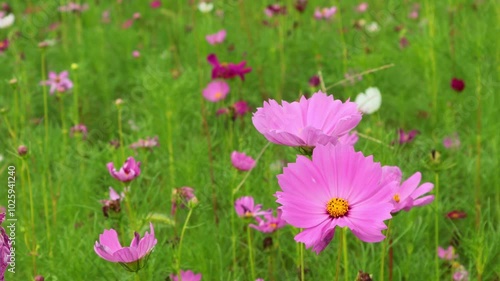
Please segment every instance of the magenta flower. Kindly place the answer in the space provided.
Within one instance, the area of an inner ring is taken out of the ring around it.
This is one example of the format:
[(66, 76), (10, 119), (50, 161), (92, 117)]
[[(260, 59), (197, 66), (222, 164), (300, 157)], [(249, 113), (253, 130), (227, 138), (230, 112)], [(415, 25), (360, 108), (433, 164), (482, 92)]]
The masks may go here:
[(159, 0), (155, 0), (150, 3), (151, 8), (156, 9), (161, 7), (161, 1)]
[(229, 86), (225, 81), (221, 80), (214, 80), (216, 81), (211, 81), (203, 91), (203, 95), (206, 100), (213, 102), (217, 102), (221, 100), (225, 99), (230, 90)]
[(461, 143), (457, 133), (454, 134), (449, 136), (448, 136), (443, 139), (443, 144), (445, 148), (450, 149), (454, 149), (460, 147), (460, 145)]
[(396, 184), (395, 182), (382, 183), (382, 169), (380, 163), (374, 162), (372, 156), (366, 157), (360, 152), (355, 152), (352, 146), (329, 144), (325, 146), (319, 145), (314, 149), (311, 160), (304, 156), (298, 156), (296, 163), (289, 164), (278, 177), (278, 182), (282, 190), (276, 193), (277, 202), (281, 204), (282, 218), (288, 223), (295, 227), (305, 229), (295, 237), (295, 241), (304, 243), (307, 248), (311, 248), (318, 254), (323, 251), (333, 238), (336, 226), (347, 227), (361, 240), (365, 242), (381, 242), (385, 237), (381, 231), (386, 228), (384, 221), (391, 218), (391, 211), (394, 207), (387, 199), (393, 194)]
[(118, 234), (114, 229), (106, 230), (99, 236), (99, 241), (96, 241), (94, 248), (97, 255), (108, 261), (121, 264), (128, 270), (132, 272), (136, 272), (145, 266), (147, 259), (147, 257), (152, 251), (157, 242), (154, 233), (154, 229), (152, 223), (150, 223), (150, 233), (146, 232), (143, 238), (135, 231), (134, 237), (129, 247), (122, 247), (118, 238)]
[(107, 165), (108, 170), (111, 175), (111, 176), (120, 181), (125, 182), (129, 182), (131, 181), (140, 175), (141, 171), (140, 170), (140, 162), (136, 162), (134, 158), (132, 157), (128, 157), (128, 158), (124, 164), (120, 169), (118, 172), (114, 167), (114, 165), (111, 161)]
[(361, 113), (357, 109), (357, 105), (353, 102), (348, 101), (343, 103), (339, 100), (334, 100), (333, 96), (328, 96), (320, 91), (309, 98), (301, 97), (300, 101), (290, 103), (283, 101), (281, 107), (274, 99), (264, 103), (263, 107), (257, 109), (252, 118), (253, 123), (257, 130), (267, 138), (270, 142), (290, 146), (313, 147), (320, 144), (325, 145), (329, 143), (336, 144), (339, 137), (345, 135), (359, 123), (362, 117)]
[(159, 146), (158, 137), (159, 136), (156, 136), (152, 138), (150, 137), (145, 138), (147, 139), (140, 139), (136, 142), (131, 144), (130, 147), (131, 148), (135, 150), (135, 149), (140, 148), (148, 148), (153, 149), (151, 148)]
[(71, 128), (69, 134), (70, 137), (74, 137), (74, 135), (78, 133), (82, 135), (82, 139), (84, 140), (87, 138), (88, 132), (87, 128), (86, 126), (82, 124), (79, 124), (72, 127)]
[(207, 35), (206, 38), (207, 42), (212, 45), (223, 43), (226, 37), (227, 32), (225, 31), (227, 30), (221, 30), (217, 32), (218, 33)]
[(234, 110), (234, 118), (232, 119), (236, 119), (237, 117), (241, 117), (245, 115), (247, 113), (251, 111), (251, 109), (246, 101), (241, 100), (234, 103), (232, 107)]
[(279, 4), (271, 4), (273, 5), (269, 5), (265, 8), (264, 12), (267, 17), (272, 17), (276, 15), (287, 15), (285, 14), (287, 13), (286, 6), (282, 6)]
[(207, 57), (207, 61), (212, 65), (212, 79), (220, 78), (225, 79), (231, 79), (237, 76), (239, 76), (241, 80), (244, 80), (244, 74), (251, 72), (252, 68), (245, 68), (246, 61), (241, 62), (237, 64), (229, 63), (220, 63), (216, 55), (215, 54), (211, 54)]
[(451, 88), (457, 92), (461, 92), (463, 91), (465, 87), (465, 83), (464, 80), (455, 78), (453, 78), (450, 84)]
[(312, 76), (309, 80), (309, 86), (312, 87), (317, 87), (320, 83), (320, 79), (318, 75), (316, 75)]
[(10, 240), (5, 230), (1, 225), (5, 219), (5, 213), (0, 213), (0, 280), (3, 281), (5, 272), (9, 264), (10, 258), (11, 249), (10, 244)]
[(317, 8), (315, 9), (314, 16), (317, 20), (327, 20), (331, 18), (337, 11), (337, 7), (333, 6), (331, 7)]
[(0, 41), (0, 54), (4, 53), (8, 48), (9, 47), (9, 43), (10, 43), (8, 39), (4, 39), (3, 41)]
[(352, 146), (356, 144), (359, 138), (358, 135), (356, 131), (351, 131), (353, 132), (344, 135), (339, 138), (338, 141), (341, 144), (351, 145)]
[(198, 200), (194, 193), (194, 189), (190, 187), (179, 187), (181, 188), (177, 188), (172, 191), (172, 199), (171, 214), (174, 215), (178, 207), (183, 208), (187, 206), (191, 206), (193, 204), (197, 204)]
[(286, 221), (285, 221), (281, 218), (282, 212), (282, 211), (278, 209), (277, 212), (277, 216), (275, 217), (270, 213), (264, 214), (264, 219), (263, 219), (259, 217), (254, 217), (257, 221), (258, 225), (250, 224), (249, 226), (261, 232), (266, 233), (271, 233), (285, 226), (286, 225)]
[(403, 129), (399, 129), (398, 132), (398, 143), (400, 144), (409, 143), (413, 141), (416, 136), (416, 135), (420, 133), (418, 130), (410, 130), (410, 131), (406, 133)]
[(462, 219), (467, 217), (467, 213), (463, 211), (458, 210), (454, 210), (447, 213), (446, 217), (453, 220)]
[(233, 166), (237, 169), (241, 171), (247, 171), (252, 170), (256, 163), (255, 161), (252, 157), (248, 156), (245, 153), (234, 151), (231, 154), (231, 162)]
[(239, 217), (250, 218), (255, 217), (261, 215), (265, 215), (273, 212), (271, 209), (265, 211), (261, 211), (262, 207), (261, 203), (256, 205), (255, 206), (253, 197), (249, 196), (243, 196), (245, 197), (238, 198), (235, 202), (235, 210)]
[(88, 8), (88, 4), (82, 4), (82, 5), (72, 2), (71, 2), (66, 5), (61, 6), (57, 9), (61, 12), (76, 12), (80, 13), (87, 10)]
[(109, 199), (101, 200), (100, 202), (103, 206), (102, 210), (105, 217), (109, 217), (109, 210), (111, 210), (115, 212), (115, 213), (119, 213), (121, 210), (120, 202), (122, 201), (125, 196), (123, 192), (121, 195), (116, 192), (112, 187), (109, 187)]
[(295, 9), (301, 13), (303, 13), (305, 10), (307, 6), (308, 2), (308, 0), (296, 0), (295, 5), (294, 4)]
[(453, 246), (449, 246), (446, 250), (444, 248), (440, 247), (438, 247), (437, 252), (439, 258), (445, 260), (450, 260), (450, 261), (458, 258), (458, 255), (455, 254), (455, 250)]
[(49, 72), (49, 80), (41, 82), (41, 85), (45, 85), (50, 86), (50, 94), (52, 94), (56, 91), (60, 93), (66, 92), (68, 90), (72, 88), (73, 88), (73, 84), (71, 80), (69, 79), (69, 75), (68, 71), (64, 71), (59, 74), (55, 72)]
[(432, 183), (424, 183), (419, 186), (421, 178), (421, 173), (419, 172), (414, 174), (400, 185), (402, 173), (398, 167), (385, 166), (382, 168), (383, 172), (383, 182), (396, 182), (399, 187), (395, 191), (392, 195), (392, 199), (391, 201), (394, 205), (394, 209), (390, 212), (396, 213), (402, 210), (408, 211), (414, 207), (430, 204), (434, 199), (434, 195), (429, 195), (422, 197), (421, 196), (431, 191), (434, 187)]
[(178, 279), (178, 275), (172, 274), (169, 275), (170, 279), (173, 281), (200, 281), (202, 277), (202, 273), (196, 274), (192, 271), (188, 270), (186, 271), (180, 270), (180, 279)]

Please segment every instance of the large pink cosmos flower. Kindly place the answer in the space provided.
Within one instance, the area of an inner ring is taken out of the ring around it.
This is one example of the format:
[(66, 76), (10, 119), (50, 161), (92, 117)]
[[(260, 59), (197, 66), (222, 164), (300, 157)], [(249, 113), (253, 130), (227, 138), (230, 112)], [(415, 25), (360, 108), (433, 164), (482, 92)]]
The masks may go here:
[(229, 86), (225, 81), (221, 80), (214, 80), (216, 81), (211, 81), (203, 91), (203, 97), (207, 100), (211, 102), (217, 102), (221, 100), (225, 99), (230, 90)]
[(237, 169), (241, 171), (247, 171), (252, 170), (256, 163), (255, 161), (252, 157), (248, 156), (244, 153), (236, 151), (231, 152), (231, 162), (233, 166)]
[(212, 79), (221, 78), (226, 79), (230, 79), (239, 76), (244, 81), (244, 74), (251, 72), (252, 68), (245, 68), (246, 61), (241, 62), (237, 64), (231, 63), (220, 63), (216, 55), (215, 54), (211, 54), (207, 57), (207, 61), (212, 65)]
[(253, 197), (249, 196), (243, 196), (245, 197), (238, 198), (235, 202), (235, 210), (239, 217), (250, 218), (255, 217), (261, 215), (265, 215), (270, 213), (273, 211), (270, 209), (265, 211), (261, 211), (262, 207), (261, 203), (256, 205), (255, 206)]
[(382, 169), (380, 163), (374, 162), (372, 156), (366, 157), (360, 152), (355, 152), (353, 146), (329, 144), (325, 146), (320, 145), (315, 148), (312, 155), (312, 160), (304, 156), (298, 156), (296, 163), (289, 164), (278, 177), (278, 182), (282, 190), (276, 193), (277, 198), (276, 202), (281, 203), (282, 218), (288, 223), (298, 228), (304, 228), (302, 232), (295, 236), (295, 241), (304, 243), (307, 248), (311, 248), (318, 254), (323, 251), (333, 238), (336, 226), (347, 227), (361, 240), (365, 242), (381, 242), (385, 237), (381, 231), (386, 228), (384, 221), (391, 218), (392, 203), (387, 200), (393, 194), (396, 183), (393, 181), (382, 184)]
[(424, 183), (419, 186), (421, 178), (421, 173), (418, 171), (400, 185), (402, 178), (402, 173), (398, 167), (394, 166), (382, 166), (383, 174), (383, 182), (396, 182), (398, 187), (392, 195), (391, 203), (392, 202), (394, 206), (392, 213), (396, 213), (402, 210), (408, 211), (414, 207), (430, 204), (434, 199), (434, 195), (429, 195), (418, 198), (421, 196), (431, 191), (434, 187), (432, 183)]
[(277, 211), (277, 215), (275, 218), (272, 213), (270, 213), (264, 214), (264, 219), (263, 219), (259, 217), (254, 217), (257, 221), (258, 225), (250, 224), (249, 226), (261, 232), (266, 233), (271, 233), (285, 226), (287, 222), (283, 220), (281, 216), (282, 215), (282, 211), (278, 209)]
[(362, 115), (357, 109), (357, 105), (353, 102), (348, 101), (343, 103), (339, 100), (334, 100), (333, 96), (329, 96), (320, 91), (312, 95), (309, 99), (302, 97), (299, 102), (294, 102), (290, 103), (283, 101), (281, 106), (274, 99), (264, 103), (263, 107), (257, 109), (252, 118), (253, 123), (257, 130), (267, 138), (270, 142), (290, 146), (313, 147), (320, 144), (325, 145), (329, 143), (337, 144), (338, 138), (346, 134), (360, 122)]
[(178, 275), (172, 274), (169, 276), (172, 281), (200, 281), (202, 277), (202, 274), (200, 273), (196, 274), (192, 271), (188, 270), (186, 271), (180, 270), (180, 279), (178, 279)]
[(5, 213), (0, 213), (0, 280), (3, 281), (5, 272), (9, 264), (8, 263), (9, 261), (11, 248), (10, 247), (10, 242), (9, 237), (4, 229), (1, 225), (3, 222), (5, 218)]
[(152, 223), (150, 223), (150, 233), (146, 232), (143, 238), (135, 231), (134, 237), (129, 247), (122, 247), (118, 239), (117, 233), (114, 229), (106, 230), (99, 236), (99, 241), (96, 241), (94, 248), (97, 255), (106, 260), (111, 262), (120, 263), (129, 271), (135, 272), (144, 267), (148, 256), (152, 251), (157, 242), (154, 233), (154, 229)]
[(50, 86), (50, 94), (53, 94), (56, 90), (60, 93), (65, 92), (70, 89), (73, 88), (73, 84), (71, 80), (69, 79), (69, 75), (68, 71), (64, 71), (59, 74), (55, 72), (49, 72), (49, 80), (43, 81), (42, 80), (41, 85), (45, 85)]
[(107, 166), (109, 173), (116, 179), (123, 182), (129, 182), (139, 176), (141, 172), (140, 167), (141, 162), (136, 162), (134, 158), (133, 157), (129, 157), (122, 167), (121, 167), (119, 171), (116, 170), (113, 163), (111, 162), (108, 163)]
[(214, 34), (212, 34), (206, 35), (206, 39), (209, 44), (214, 45), (218, 44), (223, 43), (225, 39), (227, 34), (226, 30), (223, 29)]

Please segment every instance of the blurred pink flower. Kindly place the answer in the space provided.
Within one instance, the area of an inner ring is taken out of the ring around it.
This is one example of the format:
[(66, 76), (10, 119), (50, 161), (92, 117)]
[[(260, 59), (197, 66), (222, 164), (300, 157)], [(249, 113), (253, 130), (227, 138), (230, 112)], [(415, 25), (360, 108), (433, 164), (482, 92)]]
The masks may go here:
[(124, 164), (120, 169), (118, 172), (114, 167), (114, 166), (113, 162), (109, 162), (107, 165), (108, 170), (111, 175), (111, 176), (120, 181), (125, 182), (129, 182), (139, 176), (141, 172), (140, 167), (141, 162), (136, 162), (134, 158), (132, 157), (128, 157), (128, 158)]
[(465, 86), (464, 80), (455, 78), (452, 78), (450, 85), (451, 85), (451, 88), (457, 92), (462, 92), (464, 90)]
[(139, 12), (135, 12), (137, 13), (134, 13), (132, 18), (135, 20), (137, 20), (141, 18), (141, 14)]
[(361, 3), (356, 7), (356, 11), (360, 13), (363, 13), (367, 11), (369, 5), (367, 4), (369, 3), (364, 2), (362, 3)]
[(211, 102), (217, 102), (222, 100), (225, 99), (230, 90), (229, 86), (225, 81), (221, 80), (214, 80), (216, 81), (211, 81), (203, 91), (203, 97), (207, 100)]
[(49, 72), (49, 80), (43, 81), (42, 80), (41, 85), (45, 85), (50, 86), (50, 94), (52, 94), (57, 91), (57, 92), (61, 93), (65, 92), (70, 89), (73, 88), (73, 84), (71, 80), (69, 79), (69, 75), (68, 71), (64, 71), (59, 74), (55, 72)]
[(136, 272), (145, 266), (147, 260), (147, 256), (152, 252), (154, 247), (157, 243), (157, 239), (155, 238), (153, 225), (150, 222), (150, 233), (146, 232), (143, 238), (135, 231), (134, 237), (129, 247), (122, 247), (118, 238), (118, 234), (114, 229), (106, 230), (99, 236), (99, 241), (96, 241), (94, 248), (97, 255), (108, 261), (122, 264), (123, 267), (132, 272)]
[(277, 211), (277, 215), (275, 218), (272, 213), (268, 213), (263, 215), (265, 219), (263, 219), (259, 217), (254, 217), (257, 221), (258, 225), (250, 224), (249, 226), (261, 232), (266, 233), (271, 233), (285, 226), (286, 225), (286, 221), (285, 221), (281, 218), (282, 212), (282, 211), (278, 209)]
[(231, 154), (231, 162), (233, 166), (237, 169), (241, 171), (248, 171), (254, 168), (255, 164), (256, 164), (254, 159), (252, 157), (248, 156), (244, 153), (233, 151)]
[(187, 206), (191, 203), (195, 203), (194, 204), (198, 203), (198, 200), (194, 193), (194, 189), (190, 187), (179, 187), (181, 188), (176, 188), (172, 191), (172, 195), (171, 202), (172, 203), (171, 210), (171, 214), (174, 215), (178, 207), (183, 208)]
[(87, 127), (83, 124), (79, 124), (72, 127), (71, 128), (69, 134), (70, 137), (75, 137), (73, 136), (77, 133), (79, 133), (82, 135), (82, 139), (84, 140), (87, 138), (88, 132)]
[(337, 7), (333, 6), (332, 7), (328, 7), (320, 8), (318, 7), (315, 9), (314, 16), (317, 20), (327, 20), (331, 18), (337, 11)]
[(396, 186), (395, 182), (383, 183), (382, 178), (382, 169), (380, 163), (374, 162), (372, 156), (366, 157), (360, 152), (355, 152), (353, 146), (327, 144), (326, 146), (318, 145), (313, 151), (312, 160), (305, 156), (299, 155), (295, 163), (289, 164), (277, 178), (282, 191), (276, 193), (277, 203), (281, 204), (282, 218), (292, 226), (304, 229), (295, 237), (295, 241), (304, 243), (307, 248), (311, 248), (318, 254), (325, 249), (333, 238), (336, 227), (347, 227), (362, 241), (371, 243), (382, 241), (385, 237), (381, 231), (387, 228), (383, 221), (390, 219), (393, 206), (388, 199), (393, 193)]
[(241, 62), (237, 64), (231, 63), (220, 63), (216, 55), (215, 54), (211, 54), (207, 57), (207, 61), (212, 65), (212, 79), (221, 78), (226, 79), (230, 79), (239, 76), (244, 81), (244, 75), (251, 72), (252, 68), (245, 68), (246, 61)]
[(461, 142), (457, 133), (453, 133), (455, 134), (448, 136), (443, 139), (443, 144), (445, 148), (450, 149), (454, 149), (460, 147)]
[(202, 274), (200, 273), (196, 274), (192, 271), (188, 270), (186, 271), (180, 270), (180, 279), (178, 279), (178, 275), (172, 274), (169, 275), (171, 281), (200, 281), (202, 277)]
[(348, 101), (344, 103), (320, 91), (313, 94), (311, 98), (306, 99), (303, 95), (299, 102), (295, 102), (289, 103), (284, 100), (280, 106), (274, 99), (264, 103), (263, 107), (257, 109), (252, 118), (253, 123), (257, 130), (262, 134), (271, 142), (278, 144), (290, 146), (313, 147), (320, 144), (325, 145), (329, 143), (336, 144), (339, 137), (344, 135), (357, 126), (362, 117), (361, 113), (357, 110), (357, 105), (353, 102)]
[(114, 213), (118, 213), (122, 210), (121, 209), (120, 203), (125, 196), (123, 192), (121, 195), (116, 192), (112, 187), (109, 187), (109, 199), (101, 200), (100, 202), (103, 206), (102, 210), (105, 217), (109, 217), (109, 210), (116, 212)]
[(408, 39), (406, 37), (402, 37), (399, 41), (399, 45), (401, 49), (405, 49), (404, 48), (408, 47), (409, 43)]
[(303, 13), (305, 10), (307, 6), (308, 2), (308, 0), (296, 0), (295, 5), (294, 4), (295, 9), (301, 13)]
[(241, 100), (234, 103), (232, 107), (233, 107), (234, 111), (234, 119), (238, 117), (242, 117), (243, 116), (247, 113), (251, 111), (251, 109), (246, 101)]
[(397, 140), (399, 144), (409, 143), (413, 141), (416, 136), (416, 135), (420, 133), (418, 130), (411, 130), (407, 132), (406, 133), (403, 129), (399, 129), (398, 132), (398, 140)]
[(105, 10), (102, 14), (101, 19), (103, 23), (110, 23), (111, 21), (110, 16), (110, 12), (109, 10)]
[(1, 224), (4, 222), (6, 214), (4, 213), (0, 213), (0, 280), (4, 281), (4, 274), (9, 264), (11, 251), (10, 240), (5, 230)]
[(467, 213), (463, 211), (458, 210), (454, 210), (447, 213), (446, 217), (453, 220), (466, 218), (467, 217)]
[(469, 279), (469, 274), (468, 272), (463, 265), (458, 265), (457, 268), (454, 269), (453, 278), (454, 281), (468, 281)]
[(162, 3), (161, 2), (160, 0), (155, 0), (150, 3), (151, 8), (155, 9), (160, 8)]
[(122, 26), (122, 29), (126, 29), (130, 28), (133, 24), (134, 23), (134, 19), (128, 19), (122, 24), (121, 28)]
[(312, 87), (317, 87), (320, 83), (320, 77), (317, 75), (312, 76), (309, 80), (309, 86)]
[(8, 48), (9, 47), (9, 43), (10, 43), (8, 39), (4, 39), (3, 41), (0, 41), (0, 54), (4, 53)]
[(453, 260), (458, 258), (458, 255), (455, 254), (455, 249), (452, 247), (454, 246), (449, 246), (446, 250), (443, 248), (442, 247), (438, 247), (437, 252), (439, 258), (445, 260)]
[(246, 196), (236, 199), (235, 204), (235, 210), (239, 217), (247, 218), (251, 218), (262, 215), (265, 215), (273, 212), (271, 209), (265, 211), (261, 211), (262, 207), (261, 203), (256, 205), (255, 206), (253, 197), (249, 196)]
[(159, 136), (156, 136), (152, 138), (151, 137), (147, 137), (144, 141), (144, 139), (140, 139), (136, 142), (131, 144), (130, 147), (131, 148), (135, 150), (135, 149), (140, 148), (148, 148), (153, 149), (151, 148), (159, 146), (158, 137)]
[(132, 52), (132, 56), (135, 58), (139, 58), (140, 56), (140, 52), (137, 50), (135, 50)]
[(227, 32), (223, 29), (214, 34), (210, 34), (206, 36), (206, 39), (209, 44), (214, 45), (218, 44), (223, 43), (226, 37)]
[(264, 12), (267, 17), (272, 17), (276, 15), (284, 15), (287, 13), (286, 8), (286, 6), (283, 6), (279, 4), (271, 4), (273, 5), (269, 5), (265, 8)]
[(61, 12), (82, 12), (88, 9), (88, 4), (84, 4), (80, 5), (80, 4), (72, 2), (70, 2), (66, 5), (61, 6), (57, 9)]

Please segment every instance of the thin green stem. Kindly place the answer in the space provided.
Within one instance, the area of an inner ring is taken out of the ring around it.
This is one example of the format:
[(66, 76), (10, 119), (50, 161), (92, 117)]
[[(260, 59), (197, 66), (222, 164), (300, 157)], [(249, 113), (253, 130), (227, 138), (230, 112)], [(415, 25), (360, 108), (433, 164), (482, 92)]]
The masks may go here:
[(344, 280), (346, 281), (350, 280), (349, 277), (348, 255), (347, 242), (347, 228), (343, 228), (342, 235), (342, 240), (343, 256), (344, 262), (343, 260), (344, 266)]
[(23, 168), (22, 170), (26, 171), (26, 175), (28, 183), (29, 198), (30, 204), (30, 219), (32, 238), (31, 252), (30, 254), (32, 258), (33, 272), (34, 276), (36, 273), (36, 268), (37, 244), (35, 226), (35, 218), (34, 209), (35, 207), (33, 197), (33, 190), (31, 182), (30, 171), (28, 165), (28, 163), (24, 158), (22, 164)]
[(121, 105), (118, 105), (118, 120), (119, 134), (120, 146), (122, 157), (121, 161), (122, 160), (124, 162), (126, 158), (125, 157), (125, 152), (123, 138), (122, 118), (122, 109)]
[(246, 225), (247, 231), (247, 241), (249, 260), (250, 264), (251, 276), (252, 279), (250, 280), (254, 280), (256, 279), (255, 268), (254, 258), (253, 249), (252, 239), (251, 232), (251, 228), (247, 226)]
[(340, 271), (340, 267), (342, 251), (342, 244), (343, 242), (341, 238), (340, 240), (340, 244), (337, 251), (336, 269), (335, 277), (335, 281), (338, 281), (339, 279)]
[(73, 111), (74, 117), (73, 115), (74, 121), (73, 119), (74, 125), (78, 125), (80, 121), (79, 120), (79, 105), (78, 101), (79, 89), (79, 77), (77, 69), (76, 68), (74, 69), (76, 73), (74, 80), (73, 93), (73, 107), (74, 113)]
[[(253, 169), (249, 171), (248, 171), (244, 178), (242, 180), (235, 189), (234, 188), (232, 192), (234, 196), (235, 193), (236, 194), (243, 185), (252, 171)], [(269, 146), (272, 143), (268, 142), (261, 150), (255, 159), (256, 164), (262, 156), (265, 151)]]
[[(435, 182), (434, 186), (435, 196), (434, 203), (435, 201), (435, 210), (434, 214), (435, 220), (435, 231), (434, 235), (435, 241), (435, 248), (436, 250), (439, 246), (439, 198), (439, 175), (436, 171), (435, 174)], [(440, 261), (438, 255), (435, 255), (435, 274), (436, 280), (440, 280)]]
[(186, 230), (194, 208), (190, 207), (180, 235), (178, 249), (177, 254), (176, 265), (176, 271), (178, 275), (178, 280), (181, 280), (180, 270), (181, 264), (182, 244), (185, 233)]
[[(49, 127), (48, 120), (49, 122), (48, 115), (48, 95), (46, 85), (42, 86), (43, 92), (44, 113), (45, 142), (45, 147), (46, 151), (48, 149), (49, 137), (49, 132), (48, 125)], [(47, 81), (46, 72), (45, 50), (42, 47), (41, 54), (41, 63), (42, 81)]]
[(305, 275), (304, 258), (304, 252), (305, 244), (301, 243), (299, 243), (299, 258), (300, 276), (300, 281), (304, 281), (305, 279)]

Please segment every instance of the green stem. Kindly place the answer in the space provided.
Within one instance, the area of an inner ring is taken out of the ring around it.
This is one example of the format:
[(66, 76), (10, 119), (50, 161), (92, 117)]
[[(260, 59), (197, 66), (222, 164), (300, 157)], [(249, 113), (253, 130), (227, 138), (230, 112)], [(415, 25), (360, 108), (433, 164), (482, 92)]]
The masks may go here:
[[(48, 116), (48, 95), (46, 85), (42, 86), (43, 92), (44, 112), (44, 118), (45, 138), (45, 148), (47, 151), (48, 147), (49, 140), (48, 121), (49, 121)], [(46, 72), (45, 50), (45, 48), (44, 50), (42, 47), (41, 54), (41, 63), (42, 81), (47, 81)]]
[(125, 152), (123, 138), (122, 118), (122, 110), (121, 105), (122, 104), (118, 105), (118, 120), (119, 134), (120, 146), (122, 157), (121, 162), (124, 162), (126, 158), (125, 157)]
[(176, 270), (176, 271), (178, 275), (178, 280), (181, 280), (180, 271), (181, 264), (182, 244), (185, 233), (186, 230), (193, 211), (193, 208), (191, 207), (190, 206), (189, 211), (180, 234), (178, 249), (177, 253)]
[(255, 280), (256, 279), (255, 270), (254, 258), (253, 251), (253, 247), (251, 233), (251, 228), (247, 226), (247, 242), (249, 258), (251, 273), (251, 280)]
[(343, 228), (342, 237), (342, 243), (344, 263), (344, 277), (345, 281), (348, 281), (349, 279), (349, 275), (348, 258), (347, 239), (347, 228)]
[(73, 99), (74, 117), (73, 115), (74, 121), (74, 125), (78, 125), (80, 121), (79, 120), (79, 108), (78, 104), (79, 84), (79, 76), (76, 68), (75, 70), (76, 74), (74, 80), (73, 95)]
[(305, 244), (301, 243), (299, 243), (299, 258), (300, 276), (300, 281), (304, 281), (305, 279), (305, 275), (304, 258), (304, 252)]
[[(435, 176), (435, 185), (434, 189), (435, 193), (435, 200), (434, 198), (435, 206), (435, 210), (434, 214), (435, 220), (435, 248), (436, 250), (439, 246), (439, 194), (439, 175), (436, 171)], [(435, 266), (436, 280), (440, 280), (440, 262), (439, 258), (436, 254), (435, 257)]]
[(36, 268), (37, 244), (36, 240), (35, 221), (34, 207), (33, 192), (30, 175), (30, 171), (28, 165), (28, 163), (24, 158), (22, 164), (23, 165), (23, 169), (22, 170), (26, 171), (27, 178), (28, 184), (29, 197), (30, 205), (30, 218), (32, 238), (32, 243), (30, 251), (31, 251), (30, 255), (32, 256), (33, 274), (36, 275)]

